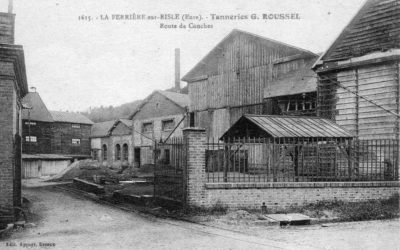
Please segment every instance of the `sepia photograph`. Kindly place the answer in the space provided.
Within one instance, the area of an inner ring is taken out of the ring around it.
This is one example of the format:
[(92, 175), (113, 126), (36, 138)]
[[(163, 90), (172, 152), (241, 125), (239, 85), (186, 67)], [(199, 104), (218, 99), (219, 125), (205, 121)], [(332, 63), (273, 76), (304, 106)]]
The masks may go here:
[(351, 250), (400, 249), (400, 172), (400, 0), (177, 0), (173, 1), (105, 0), (0, 0), (0, 249), (144, 249), (292, 249)]

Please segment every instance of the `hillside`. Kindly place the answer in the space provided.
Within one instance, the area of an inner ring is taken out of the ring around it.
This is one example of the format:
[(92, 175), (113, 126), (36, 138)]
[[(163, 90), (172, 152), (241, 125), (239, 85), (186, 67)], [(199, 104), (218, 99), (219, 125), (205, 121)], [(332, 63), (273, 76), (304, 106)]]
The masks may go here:
[(141, 102), (141, 100), (131, 102), (127, 103), (115, 107), (111, 106), (105, 107), (103, 106), (90, 108), (88, 111), (82, 112), (81, 113), (90, 119), (94, 122), (99, 122), (113, 120), (120, 118), (125, 118), (132, 114), (137, 107), (138, 107)]

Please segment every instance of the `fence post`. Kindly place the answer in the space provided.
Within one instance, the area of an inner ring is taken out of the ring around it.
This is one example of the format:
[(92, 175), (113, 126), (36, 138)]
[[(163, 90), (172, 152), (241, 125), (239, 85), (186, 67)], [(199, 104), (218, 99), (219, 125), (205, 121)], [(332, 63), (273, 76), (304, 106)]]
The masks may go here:
[(187, 149), (187, 164), (185, 173), (184, 180), (186, 184), (186, 204), (190, 206), (206, 206), (205, 195), (205, 185), (206, 181), (205, 162), (205, 154), (207, 145), (206, 142), (207, 142), (205, 129), (199, 128), (195, 128), (192, 127), (188, 128), (183, 128), (183, 135)]

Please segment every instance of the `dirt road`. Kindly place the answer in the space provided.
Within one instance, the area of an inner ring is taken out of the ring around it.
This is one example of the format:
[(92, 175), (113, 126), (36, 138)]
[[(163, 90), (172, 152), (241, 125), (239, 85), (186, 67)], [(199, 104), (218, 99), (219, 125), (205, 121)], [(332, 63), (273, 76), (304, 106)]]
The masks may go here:
[[(37, 226), (14, 234), (11, 238), (0, 242), (0, 249), (362, 249), (396, 249), (399, 245), (398, 235), (399, 229), (398, 221), (344, 224), (340, 224), (327, 228), (313, 227), (290, 229), (269, 229), (264, 233), (254, 232), (250, 228), (248, 232), (240, 233), (189, 223), (165, 219), (159, 219), (122, 211), (118, 209), (93, 202), (72, 194), (50, 187), (24, 189), (24, 194), (32, 203), (32, 212), (38, 215)], [(367, 230), (371, 229), (372, 236), (380, 231), (379, 237), (371, 237)], [(47, 243), (47, 247), (41, 246)]]

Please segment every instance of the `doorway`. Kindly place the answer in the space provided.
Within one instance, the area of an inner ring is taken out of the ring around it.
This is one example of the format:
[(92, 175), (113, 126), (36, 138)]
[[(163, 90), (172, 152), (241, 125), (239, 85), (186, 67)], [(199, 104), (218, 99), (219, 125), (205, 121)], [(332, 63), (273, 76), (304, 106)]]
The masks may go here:
[(140, 155), (141, 157), (141, 152), (140, 147), (135, 147), (134, 150), (134, 165), (139, 168), (140, 168), (141, 164)]

